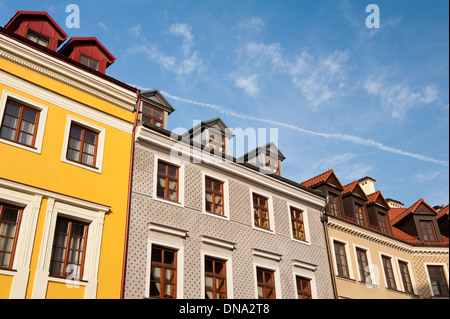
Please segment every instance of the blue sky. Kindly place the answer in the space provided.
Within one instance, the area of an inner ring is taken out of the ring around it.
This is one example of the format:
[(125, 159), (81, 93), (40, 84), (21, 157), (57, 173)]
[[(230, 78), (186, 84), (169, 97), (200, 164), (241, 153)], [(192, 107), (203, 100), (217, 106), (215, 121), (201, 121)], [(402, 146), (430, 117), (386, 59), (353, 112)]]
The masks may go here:
[[(118, 60), (106, 72), (111, 76), (142, 89), (159, 89), (176, 109), (169, 118), (169, 130), (192, 128), (194, 120), (208, 120), (219, 115), (230, 128), (278, 128), (278, 147), (287, 158), (283, 163), (283, 175), (299, 183), (333, 167), (343, 185), (368, 175), (376, 180), (376, 186), (386, 198), (394, 198), (409, 206), (422, 197), (431, 205), (448, 204), (449, 198), (449, 1), (445, 0), (358, 1), (354, 0), (288, 1), (235, 0), (157, 1), (73, 1), (66, 3), (59, 1), (0, 0), (0, 24), (4, 26), (17, 10), (47, 11), (69, 36), (96, 36)], [(80, 28), (67, 28), (65, 8), (70, 2), (80, 7)], [(380, 28), (367, 28), (365, 22), (368, 14), (365, 7), (370, 4), (378, 5), (380, 12)]]

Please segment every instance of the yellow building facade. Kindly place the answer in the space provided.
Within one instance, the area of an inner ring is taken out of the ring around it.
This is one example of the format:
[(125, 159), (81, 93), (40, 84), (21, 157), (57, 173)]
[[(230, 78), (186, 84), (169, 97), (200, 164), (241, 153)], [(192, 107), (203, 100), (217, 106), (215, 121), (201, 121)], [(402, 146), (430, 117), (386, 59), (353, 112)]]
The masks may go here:
[[(50, 42), (56, 40), (45, 36), (45, 29), (61, 30), (46, 13), (22, 13), (17, 14), (4, 28), (0, 28), (0, 220), (0, 298), (120, 298), (121, 292), (132, 145), (132, 135), (137, 97), (136, 89), (113, 79), (96, 70), (92, 70), (69, 57), (55, 51), (30, 37), (30, 32), (38, 27), (28, 29), (28, 39), (19, 33), (20, 25), (27, 21), (40, 21), (42, 36)], [(98, 49), (102, 44), (92, 44)]]

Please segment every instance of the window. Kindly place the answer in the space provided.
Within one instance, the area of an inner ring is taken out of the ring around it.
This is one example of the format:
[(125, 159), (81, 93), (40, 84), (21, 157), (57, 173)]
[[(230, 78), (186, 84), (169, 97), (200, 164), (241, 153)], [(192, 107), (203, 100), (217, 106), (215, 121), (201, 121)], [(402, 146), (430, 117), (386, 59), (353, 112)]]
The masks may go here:
[(394, 272), (392, 267), (391, 258), (386, 256), (382, 256), (382, 259), (385, 276), (386, 281), (388, 289), (392, 289), (396, 290), (397, 289), (394, 276)]
[(419, 221), (420, 228), (423, 238), (423, 240), (428, 242), (435, 241), (436, 241), (436, 237), (434, 228), (433, 223), (432, 221)]
[(157, 196), (160, 198), (166, 199), (171, 201), (178, 202), (178, 190), (179, 172), (179, 168), (161, 161), (158, 161), (157, 182)]
[(225, 137), (221, 133), (211, 129), (209, 129), (209, 139), (208, 143), (209, 147), (215, 151), (222, 153), (225, 153)]
[(296, 276), (296, 280), (297, 288), (298, 299), (312, 299), (312, 297), (310, 281), (309, 279), (303, 278), (299, 276)]
[(359, 204), (355, 203), (356, 211), (356, 220), (357, 224), (362, 225), (360, 226), (365, 226), (367, 225), (366, 220), (365, 211), (364, 206)]
[(338, 276), (349, 278), (349, 271), (347, 261), (345, 246), (345, 244), (335, 241), (334, 244), (335, 256)]
[(153, 245), (151, 253), (151, 267), (150, 290), (150, 298), (176, 299), (176, 292), (177, 284), (176, 286), (177, 264), (177, 251), (172, 249), (165, 248)]
[(164, 127), (164, 112), (161, 110), (148, 104), (143, 104), (143, 122), (147, 124), (150, 124), (155, 125), (159, 127)]
[(443, 296), (447, 297), (449, 296), (448, 285), (445, 275), (444, 271), (443, 266), (428, 265), (427, 268), (431, 285), (432, 292), (434, 296)]
[(254, 225), (261, 228), (270, 229), (269, 218), (268, 198), (266, 198), (256, 194), (253, 194), (253, 201), (254, 221)]
[(45, 47), (48, 47), (49, 45), (49, 39), (37, 33), (32, 31), (28, 31), (27, 38), (28, 39), (41, 45)]
[(83, 275), (86, 246), (86, 242), (88, 229), (88, 224), (77, 221), (64, 218), (58, 217), (56, 223), (50, 266), (50, 275), (57, 277), (78, 279), (82, 279)]
[(291, 213), (291, 217), (292, 227), (293, 237), (300, 240), (306, 240), (305, 231), (305, 229), (303, 217), (303, 211), (292, 207), (290, 209)]
[(367, 257), (367, 251), (365, 250), (360, 248), (356, 248), (356, 252), (358, 265), (359, 270), (360, 278), (361, 281), (367, 283), (371, 283), (371, 278), (369, 269), (368, 265), (369, 265)]
[(271, 156), (271, 153), (269, 149), (265, 154), (265, 169), (275, 174), (280, 175), (280, 165), (279, 160), (277, 157), (273, 156)]
[(388, 227), (389, 223), (387, 214), (386, 214), (379, 212), (378, 211), (378, 216), (380, 231), (386, 234), (389, 234), (389, 229)]
[(340, 217), (340, 210), (339, 199), (338, 195), (337, 195), (330, 193), (329, 196), (330, 201), (329, 204), (328, 209), (328, 213), (334, 216)]
[(269, 270), (257, 267), (257, 281), (258, 295), (258, 299), (275, 299), (275, 290), (274, 271)]
[(22, 209), (12, 206), (6, 204), (0, 203), (0, 268), (12, 269), (19, 228), (21, 218), (22, 214)]
[(98, 133), (95, 132), (88, 129), (72, 123), (71, 126), (69, 136), (69, 141), (67, 149), (67, 159), (76, 162), (86, 165), (90, 166), (95, 167), (96, 163), (96, 156), (98, 141)]
[(40, 112), (36, 110), (15, 102), (8, 100), (6, 106), (1, 126), (0, 137), (24, 145), (31, 147), (34, 147), (36, 139), (39, 117)]
[(403, 285), (405, 292), (413, 294), (414, 293), (412, 285), (411, 278), (409, 272), (408, 265), (407, 263), (403, 261), (399, 261), (399, 266)]
[(220, 215), (224, 216), (224, 201), (223, 203), (224, 197), (224, 183), (210, 178), (205, 176), (205, 200), (206, 206), (205, 208), (207, 212), (209, 212)]
[(96, 60), (90, 57), (84, 56), (85, 55), (80, 55), (80, 63), (91, 68), (95, 70), (99, 70), (98, 69), (99, 62)]
[(224, 261), (208, 257), (205, 257), (205, 299), (227, 299), (226, 276), (226, 262)]

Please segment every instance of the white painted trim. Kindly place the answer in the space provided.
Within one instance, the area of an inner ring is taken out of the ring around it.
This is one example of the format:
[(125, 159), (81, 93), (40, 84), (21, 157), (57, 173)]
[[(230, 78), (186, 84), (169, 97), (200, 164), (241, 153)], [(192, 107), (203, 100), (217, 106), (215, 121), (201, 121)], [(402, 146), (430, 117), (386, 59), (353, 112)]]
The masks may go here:
[[(272, 194), (271, 194), (266, 191), (252, 187), (249, 187), (250, 198), (250, 202), (252, 221), (252, 228), (257, 230), (262, 231), (273, 234), (275, 234), (275, 222), (274, 213), (273, 202), (273, 198)], [(253, 201), (253, 194), (259, 195), (268, 199), (268, 203), (269, 223), (269, 229), (262, 228), (255, 225), (254, 215), (253, 208), (254, 210)]]
[(404, 258), (395, 257), (397, 266), (399, 270), (399, 280), (402, 292), (406, 292), (406, 290), (404, 286), (403, 279), (401, 275), (401, 271), (400, 267), (399, 262), (403, 262), (407, 264), (407, 266), (414, 294), (418, 294), (418, 292), (417, 285), (415, 280), (413, 271), (412, 264), (409, 260), (403, 259)]
[[(154, 173), (153, 180), (153, 199), (159, 201), (172, 205), (180, 207), (184, 207), (184, 195), (185, 173), (185, 167), (184, 162), (180, 161), (174, 161), (168, 156), (164, 155), (160, 153), (154, 153), (154, 164), (153, 168)], [(174, 166), (178, 167), (178, 174), (179, 178), (178, 185), (179, 189), (178, 190), (178, 202), (171, 201), (163, 198), (159, 198), (157, 195), (157, 185), (158, 163), (159, 159), (160, 160)]]
[[(32, 299), (44, 299), (47, 293), (48, 283), (52, 281), (59, 282), (64, 282), (70, 288), (79, 288), (81, 285), (86, 287), (84, 296), (87, 300), (96, 298), (101, 243), (105, 213), (101, 211), (94, 211), (55, 201), (53, 198), (49, 198), (47, 208), (44, 224), (43, 236), (40, 248), (40, 252), (32, 294)], [(51, 254), (53, 247), (53, 241), (56, 223), (58, 216), (63, 216), (89, 223), (89, 228), (85, 255), (83, 280), (59, 279), (49, 276), (49, 271)]]
[(255, 299), (258, 299), (257, 271), (258, 267), (270, 270), (274, 272), (275, 289), (275, 293), (276, 299), (282, 299), (282, 293), (280, 275), (280, 271), (279, 262), (281, 259), (281, 255), (277, 255), (267, 252), (258, 251), (258, 253), (253, 255), (253, 267), (254, 283)]
[[(380, 267), (382, 270), (383, 277), (384, 283), (384, 287), (387, 289), (391, 289), (393, 288), (388, 288), (388, 284), (386, 278), (386, 274), (385, 269), (382, 258), (384, 256), (390, 258), (395, 284), (396, 290), (399, 290), (399, 284), (400, 280), (399, 279), (400, 274), (398, 266), (396, 261), (396, 257), (393, 255), (380, 251), (378, 251), (379, 259), (380, 263)], [(380, 286), (381, 284), (381, 277), (380, 279)]]
[(379, 278), (377, 278), (376, 273), (376, 268), (375, 270), (376, 265), (373, 264), (370, 249), (357, 243), (353, 243), (353, 249), (354, 259), (356, 262), (357, 272), (356, 272), (358, 280), (358, 281), (362, 282), (361, 275), (360, 277), (359, 265), (358, 261), (357, 248), (364, 250), (366, 253), (367, 260), (369, 269), (369, 274), (372, 282), (371, 284), (367, 283), (369, 287), (373, 287), (378, 286), (379, 282)]
[[(184, 293), (184, 237), (178, 236), (181, 234), (185, 234), (185, 231), (181, 230), (177, 230), (179, 231), (174, 233), (166, 232), (162, 232), (151, 228), (147, 244), (147, 260), (145, 281), (144, 298), (150, 298), (150, 291), (151, 269), (151, 257), (152, 245), (163, 246), (172, 249), (177, 250), (177, 268), (176, 299), (183, 299)], [(170, 227), (171, 230), (171, 231), (175, 228)], [(162, 227), (169, 228), (169, 227), (161, 226)]]
[(297, 288), (297, 284), (296, 277), (298, 276), (310, 280), (310, 284), (312, 299), (318, 299), (317, 290), (316, 280), (316, 276), (317, 266), (315, 265), (307, 264), (297, 260), (292, 260), (292, 266), (293, 272), (292, 272), (294, 283), (293, 288), (294, 286), (294, 294), (298, 300)]
[[(310, 209), (306, 206), (302, 204), (288, 200), (287, 201), (287, 205), (288, 217), (290, 228), (290, 236), (293, 241), (310, 246), (311, 244), (311, 240), (310, 233), (308, 215), (309, 215), (308, 210)], [(291, 207), (294, 208), (298, 209), (302, 211), (304, 227), (305, 235), (305, 241), (295, 238), (293, 233), (292, 230), (293, 228), (291, 214)]]
[(76, 66), (54, 57), (44, 52), (42, 52), (30, 46), (0, 33), (0, 45), (2, 49), (0, 52), (0, 57), (4, 59), (28, 69), (36, 73), (52, 79), (78, 90), (91, 95), (129, 111), (133, 111), (134, 105), (136, 101), (136, 92), (129, 90), (95, 74), (86, 71)]
[(22, 218), (19, 227), (19, 233), (17, 238), (12, 270), (1, 270), (0, 274), (5, 275), (12, 276), (13, 278), (10, 294), (10, 298), (15, 299), (25, 299), (26, 291), (29, 276), (31, 257), (36, 229), (37, 221), (42, 200), (42, 196), (29, 194), (15, 190), (8, 189), (0, 186), (0, 201), (17, 206), (23, 207)]
[(435, 296), (433, 292), (432, 286), (431, 279), (429, 275), (427, 266), (442, 266), (443, 268), (447, 286), (448, 289), (449, 287), (449, 272), (448, 265), (445, 263), (440, 263), (426, 262), (425, 264), (424, 262), (425, 273), (427, 278), (428, 284), (430, 291), (431, 296), (433, 297)]
[(227, 299), (234, 299), (234, 293), (233, 289), (234, 285), (233, 280), (233, 260), (232, 255), (235, 244), (215, 238), (204, 236), (202, 236), (201, 243), (202, 241), (201, 256), (201, 294), (198, 298), (203, 299), (205, 298), (204, 290), (205, 292), (205, 258), (206, 256), (223, 260), (226, 262), (226, 277), (227, 295)]
[(89, 119), (120, 130), (131, 134), (133, 125), (132, 123), (126, 121), (105, 113), (95, 108), (87, 105), (45, 89), (37, 85), (0, 70), (0, 78), (2, 83), (25, 94), (28, 94), (46, 102), (71, 112), (76, 113)]
[(345, 249), (346, 255), (347, 265), (349, 273), (349, 278), (355, 280), (355, 278), (353, 270), (352, 260), (350, 252), (350, 245), (348, 241), (337, 238), (333, 236), (330, 236), (331, 247), (332, 253), (332, 257), (334, 269), (334, 273), (338, 276), (336, 256), (334, 245), (335, 241), (339, 242), (345, 245)]
[[(230, 221), (230, 211), (229, 190), (229, 183), (228, 178), (221, 174), (207, 170), (203, 170), (202, 173), (202, 212), (206, 215)], [(215, 214), (210, 212), (206, 211), (206, 194), (205, 196), (206, 191), (205, 187), (206, 181), (206, 177), (209, 177), (223, 183), (223, 209), (224, 215)]]
[(48, 107), (16, 94), (8, 91), (7, 90), (3, 90), (0, 102), (0, 126), (3, 122), (3, 119), (6, 107), (7, 100), (10, 99), (30, 107), (39, 111), (39, 117), (37, 130), (35, 139), (35, 143), (34, 147), (27, 146), (16, 142), (1, 138), (0, 137), (0, 142), (17, 147), (40, 154), (41, 154), (44, 134), (48, 111)]
[[(104, 152), (105, 142), (106, 129), (83, 120), (74, 117), (70, 115), (67, 115), (67, 119), (65, 129), (62, 151), (61, 157), (61, 161), (66, 163), (80, 167), (100, 174), (102, 173), (103, 157)], [(66, 158), (69, 140), (69, 136), (72, 123), (74, 123), (87, 128), (98, 133), (97, 144), (97, 152), (95, 161), (96, 165), (95, 167), (91, 167), (87, 165), (69, 160)]]

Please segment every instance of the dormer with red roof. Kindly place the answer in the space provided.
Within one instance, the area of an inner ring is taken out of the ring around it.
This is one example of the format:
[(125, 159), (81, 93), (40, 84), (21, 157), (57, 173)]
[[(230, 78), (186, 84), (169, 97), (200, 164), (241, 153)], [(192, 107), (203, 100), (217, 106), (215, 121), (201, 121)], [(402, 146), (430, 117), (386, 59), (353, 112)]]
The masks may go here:
[(342, 195), (342, 199), (344, 208), (345, 217), (348, 218), (353, 219), (357, 224), (365, 227), (369, 227), (369, 222), (367, 212), (366, 203), (368, 199), (364, 191), (361, 187), (358, 181), (353, 182), (348, 184), (343, 187)]
[(404, 209), (400, 208), (392, 208), (389, 212), (389, 216), (391, 220), (391, 224), (402, 231), (411, 236), (418, 237), (419, 240), (426, 243), (442, 242), (443, 240), (437, 220), (438, 213), (427, 203), (422, 198), (408, 208)]
[(59, 51), (59, 52), (80, 63), (84, 65), (102, 73), (105, 73), (107, 68), (115, 61), (115, 57), (100, 43), (97, 38), (93, 37), (76, 37), (70, 39)]
[(326, 210), (327, 214), (332, 215), (338, 217), (344, 217), (343, 210), (343, 206), (341, 194), (343, 187), (339, 180), (332, 169), (329, 170), (310, 179), (301, 183), (301, 185), (315, 189), (320, 191), (328, 197), (328, 204)]
[(437, 210), (437, 216), (436, 216), (439, 226), (442, 235), (446, 237), (449, 237), (449, 205), (444, 206), (446, 207), (442, 207)]
[(390, 208), (389, 204), (387, 202), (384, 198), (380, 190), (366, 196), (368, 199), (366, 203), (367, 210), (367, 214), (369, 218), (370, 225), (374, 227), (381, 232), (388, 235), (392, 235), (392, 229), (388, 213)]
[(37, 43), (54, 51), (66, 40), (68, 36), (56, 22), (49, 16), (47, 12), (33, 11), (18, 11), (5, 26), (6, 29), (15, 33), (29, 40)]

